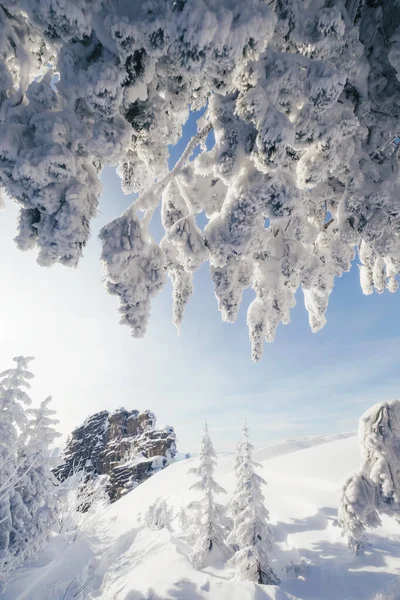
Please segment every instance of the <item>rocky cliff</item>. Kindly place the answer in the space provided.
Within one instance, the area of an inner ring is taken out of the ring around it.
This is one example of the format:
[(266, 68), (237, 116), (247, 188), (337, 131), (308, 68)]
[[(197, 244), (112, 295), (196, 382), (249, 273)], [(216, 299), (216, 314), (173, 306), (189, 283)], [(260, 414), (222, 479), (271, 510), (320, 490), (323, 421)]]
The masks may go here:
[(103, 474), (108, 476), (107, 490), (111, 500), (116, 500), (172, 461), (176, 453), (176, 436), (172, 426), (157, 430), (155, 414), (148, 410), (140, 413), (136, 410), (128, 411), (122, 408), (113, 413), (103, 411), (91, 416), (79, 427), (73, 431), (62, 454), (62, 463), (54, 472), (62, 482), (76, 470), (84, 470), (90, 478)]

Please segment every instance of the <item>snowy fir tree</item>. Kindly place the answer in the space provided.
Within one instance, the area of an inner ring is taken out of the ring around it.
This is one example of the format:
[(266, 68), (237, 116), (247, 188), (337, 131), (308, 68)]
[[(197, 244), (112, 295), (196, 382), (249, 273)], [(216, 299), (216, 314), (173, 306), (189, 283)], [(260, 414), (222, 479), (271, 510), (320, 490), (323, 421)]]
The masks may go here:
[(362, 552), (366, 541), (365, 531), (369, 528), (377, 528), (381, 523), (380, 515), (386, 514), (400, 520), (400, 399), (376, 404), (363, 414), (359, 423), (359, 442), (363, 460), (361, 467), (344, 482), (339, 509), (339, 521), (343, 535), (347, 538), (349, 547), (354, 553), (358, 554)]
[(230, 511), (233, 521), (233, 528), (226, 542), (236, 551), (232, 558), (228, 561), (227, 566), (234, 568), (236, 580), (247, 580), (267, 585), (278, 585), (280, 581), (269, 564), (268, 555), (273, 545), (272, 533), (268, 525), (269, 513), (265, 506), (265, 499), (262, 492), (262, 484), (266, 483), (254, 470), (258, 466), (252, 459), (253, 446), (249, 441), (249, 433), (248, 426), (243, 427), (244, 439), (237, 447), (237, 454), (235, 464), (236, 483), (233, 498), (230, 504)]
[(191, 557), (194, 565), (198, 568), (205, 566), (211, 557), (224, 557), (229, 553), (225, 541), (228, 534), (229, 523), (224, 506), (219, 504), (215, 501), (215, 495), (227, 492), (214, 480), (214, 471), (218, 460), (210, 438), (207, 424), (205, 424), (199, 457), (199, 466), (190, 469), (189, 473), (195, 474), (198, 480), (189, 488), (201, 492), (201, 499), (191, 504), (193, 513), (192, 537), (195, 541), (193, 553)]
[(17, 367), (0, 372), (0, 517), (0, 582), (7, 572), (19, 564), (18, 554), (22, 549), (24, 541), (20, 539), (24, 525), (29, 518), (29, 512), (24, 503), (18, 488), (24, 473), (29, 467), (22, 451), (20, 434), (29, 426), (26, 408), (31, 404), (31, 400), (26, 390), (30, 388), (30, 381), (34, 375), (27, 369), (31, 358), (19, 356), (14, 359)]
[(52, 456), (52, 447), (55, 440), (62, 435), (53, 428), (60, 422), (54, 418), (55, 411), (49, 408), (51, 397), (47, 397), (38, 408), (30, 409), (26, 412), (31, 418), (26, 429), (21, 436), (23, 444), (20, 450), (21, 462), (28, 466), (23, 471), (23, 476), (19, 479), (16, 489), (19, 493), (25, 508), (28, 512), (27, 519), (23, 522), (20, 536), (24, 541), (24, 547), (20, 552), (22, 561), (38, 554), (51, 533), (58, 529), (59, 519), (59, 501), (57, 488), (59, 484), (52, 471), (55, 461)]
[[(116, 166), (125, 194), (135, 194), (131, 206), (103, 229), (101, 234), (107, 289), (119, 298), (121, 319), (137, 338), (145, 334), (153, 297), (163, 288), (168, 274), (173, 284), (173, 318), (178, 327), (193, 289), (193, 273), (208, 260), (222, 319), (235, 322), (245, 288), (252, 287), (256, 295), (246, 314), (254, 360), (261, 358), (264, 341), (273, 341), (278, 323), (288, 323), (298, 288), (302, 289), (312, 331), (321, 329), (335, 279), (349, 270), (358, 250), (361, 286), (365, 294), (396, 290), (400, 263), (400, 219), (399, 194), (400, 34), (398, 0), (208, 0), (154, 0), (150, 2), (107, 0), (69, 0), (68, 7), (58, 0), (3, 0), (0, 9), (0, 187), (20, 205), (16, 243), (22, 250), (37, 249), (40, 265), (76, 265), (82, 256), (101, 194), (100, 175), (107, 165)], [(177, 143), (191, 110), (204, 109), (198, 129), (172, 171), (168, 172), (168, 145)], [(149, 224), (160, 202), (165, 234), (160, 245), (150, 236)], [(204, 212), (206, 227), (198, 227), (195, 216)], [(191, 161), (195, 146), (200, 146), (201, 153)]]
[(21, 565), (26, 559), (36, 556), (41, 549), (49, 534), (58, 527), (57, 511), (56, 482), (51, 470), (53, 466), (50, 447), (57, 435), (52, 426), (58, 422), (51, 417), (54, 411), (48, 408), (50, 397), (43, 402), (38, 409), (28, 409), (31, 400), (26, 390), (30, 388), (30, 381), (34, 376), (28, 369), (28, 365), (32, 358), (19, 356), (14, 359), (16, 367), (0, 373), (0, 570), (0, 584), (4, 583), (8, 572)]

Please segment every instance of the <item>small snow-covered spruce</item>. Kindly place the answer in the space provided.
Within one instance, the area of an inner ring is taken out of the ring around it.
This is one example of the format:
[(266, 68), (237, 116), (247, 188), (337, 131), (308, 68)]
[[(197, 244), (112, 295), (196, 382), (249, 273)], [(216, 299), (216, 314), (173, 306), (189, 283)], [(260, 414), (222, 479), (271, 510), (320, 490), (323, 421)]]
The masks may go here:
[(273, 545), (272, 531), (268, 525), (269, 513), (265, 506), (265, 499), (262, 492), (262, 484), (266, 483), (254, 470), (258, 466), (252, 459), (253, 447), (249, 441), (249, 433), (248, 426), (243, 426), (244, 440), (238, 444), (235, 466), (236, 482), (233, 498), (230, 504), (230, 511), (233, 521), (233, 528), (227, 539), (227, 544), (236, 552), (228, 562), (226, 566), (234, 568), (236, 580), (247, 580), (266, 585), (277, 585), (281, 582), (274, 572), (268, 561), (268, 554)]
[(365, 533), (367, 529), (378, 527), (381, 523), (380, 515), (384, 514), (400, 519), (400, 399), (376, 404), (362, 415), (359, 422), (359, 442), (363, 460), (361, 467), (352, 475), (346, 479), (342, 489), (342, 494), (339, 507), (338, 520), (342, 530), (342, 535), (346, 537), (350, 549), (357, 554), (362, 553), (367, 540)]
[(189, 473), (195, 474), (198, 480), (189, 489), (201, 491), (201, 499), (191, 504), (193, 513), (191, 537), (195, 540), (194, 549), (191, 558), (194, 565), (198, 568), (205, 566), (212, 556), (224, 557), (230, 554), (225, 542), (229, 529), (230, 522), (226, 515), (226, 508), (215, 501), (215, 495), (227, 492), (214, 480), (214, 472), (217, 461), (217, 456), (210, 438), (207, 424), (205, 424), (199, 457), (199, 466), (190, 469)]
[[(396, 291), (400, 262), (398, 152), (399, 148), (400, 26), (391, 16), (398, 0), (376, 0), (372, 2), (316, 0), (206, 0), (152, 0), (127, 9), (125, 2), (80, 0), (68, 11), (60, 0), (3, 0), (0, 7), (0, 185), (19, 205), (17, 245), (23, 250), (36, 248), (40, 265), (77, 265), (87, 243), (101, 192), (100, 175), (106, 166), (116, 166), (124, 194), (140, 194), (124, 214), (105, 226), (101, 235), (107, 290), (119, 298), (121, 319), (137, 338), (145, 333), (154, 296), (164, 287), (167, 274), (173, 283), (173, 320), (178, 328), (193, 290), (193, 272), (208, 261), (222, 318), (232, 323), (237, 317), (245, 288), (252, 287), (256, 295), (248, 310), (247, 319), (253, 360), (260, 360), (265, 340), (273, 341), (279, 323), (288, 324), (298, 289), (302, 290), (312, 332), (322, 328), (335, 278), (349, 270), (357, 250), (360, 262), (360, 283), (364, 293)], [(168, 145), (178, 142), (190, 109), (206, 108), (197, 130), (174, 169), (168, 174)], [(159, 245), (149, 234), (149, 222), (160, 201), (165, 235)], [(210, 220), (202, 230), (194, 217), (203, 211)], [(204, 142), (212, 129), (216, 142), (211, 149)], [(195, 145), (200, 145), (200, 155), (190, 162)]]
[(177, 516), (179, 527), (183, 530), (185, 529), (188, 523), (188, 517), (186, 509), (182, 504), (177, 515)]
[(168, 505), (165, 499), (158, 497), (148, 508), (144, 516), (142, 521), (144, 526), (153, 529), (161, 529), (165, 528), (169, 529), (171, 527), (172, 515), (172, 507)]

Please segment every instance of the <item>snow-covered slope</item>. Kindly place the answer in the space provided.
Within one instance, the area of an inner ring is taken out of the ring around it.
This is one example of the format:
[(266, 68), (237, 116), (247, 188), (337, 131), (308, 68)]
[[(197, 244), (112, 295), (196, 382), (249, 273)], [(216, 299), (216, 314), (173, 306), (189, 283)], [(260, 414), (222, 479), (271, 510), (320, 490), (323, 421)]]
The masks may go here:
[[(358, 466), (361, 460), (355, 436), (337, 440), (262, 460), (260, 450), (256, 459), (262, 463), (262, 475), (268, 482), (265, 493), (277, 544), (272, 557), (274, 570), (283, 581), (279, 587), (260, 586), (250, 583), (232, 582), (232, 573), (221, 564), (199, 571), (194, 570), (188, 558), (190, 549), (173, 521), (171, 530), (151, 531), (140, 526), (137, 515), (144, 512), (157, 496), (161, 496), (174, 506), (175, 513), (196, 496), (189, 488), (194, 479), (187, 471), (198, 459), (179, 462), (160, 472), (110, 507), (107, 514), (107, 524), (100, 522), (73, 543), (68, 543), (56, 538), (39, 561), (17, 572), (0, 600), (68, 600), (72, 599), (131, 600), (287, 600), (373, 600), (379, 592), (393, 586), (393, 581), (400, 570), (400, 526), (385, 518), (382, 527), (369, 535), (373, 547), (362, 557), (351, 556), (334, 522), (339, 498), (340, 482), (347, 473)], [(234, 484), (232, 456), (221, 456), (216, 474), (217, 481), (231, 493)], [(312, 564), (303, 578), (292, 579), (282, 570), (291, 560), (298, 563), (303, 557)], [(400, 596), (390, 595), (381, 598), (398, 600)]]

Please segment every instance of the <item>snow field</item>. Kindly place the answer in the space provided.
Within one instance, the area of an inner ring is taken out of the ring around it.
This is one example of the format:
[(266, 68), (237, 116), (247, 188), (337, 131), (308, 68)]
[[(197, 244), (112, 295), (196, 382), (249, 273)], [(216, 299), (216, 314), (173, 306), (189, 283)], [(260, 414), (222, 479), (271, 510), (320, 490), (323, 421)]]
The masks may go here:
[[(261, 586), (253, 583), (232, 581), (233, 573), (220, 562), (196, 572), (188, 558), (192, 550), (187, 543), (175, 517), (169, 530), (149, 530), (140, 524), (141, 517), (158, 496), (168, 501), (176, 515), (181, 507), (198, 498), (198, 492), (189, 489), (196, 476), (188, 473), (190, 468), (197, 465), (197, 458), (181, 461), (160, 472), (108, 508), (106, 513), (90, 531), (82, 533), (75, 542), (57, 537), (49, 544), (40, 560), (16, 571), (1, 600), (65, 600), (76, 599), (128, 600), (297, 600), (396, 600), (397, 578), (400, 568), (400, 526), (384, 516), (382, 526), (369, 535), (371, 546), (362, 557), (352, 556), (335, 524), (341, 481), (361, 463), (357, 439), (353, 436), (324, 443), (260, 461), (262, 466), (259, 471), (268, 483), (264, 490), (276, 544), (270, 556), (271, 565), (282, 581), (281, 586)], [(226, 503), (234, 488), (233, 455), (220, 456), (215, 478), (229, 493), (218, 497), (219, 502)], [(298, 565), (302, 558), (311, 564), (302, 577), (294, 578), (282, 570), (292, 561)], [(269, 454), (266, 450), (255, 451), (255, 459), (260, 460), (261, 453)]]

